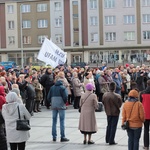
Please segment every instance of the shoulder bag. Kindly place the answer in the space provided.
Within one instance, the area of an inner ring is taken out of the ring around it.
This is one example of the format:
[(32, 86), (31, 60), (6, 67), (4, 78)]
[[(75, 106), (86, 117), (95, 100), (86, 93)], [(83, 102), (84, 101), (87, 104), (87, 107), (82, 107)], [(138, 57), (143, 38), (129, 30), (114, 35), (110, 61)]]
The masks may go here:
[(129, 119), (131, 115), (135, 102), (136, 103), (135, 101), (130, 112), (130, 114), (128, 118), (121, 127), (122, 127), (123, 130), (125, 130), (129, 129)]
[(22, 121), (20, 114), (19, 105), (17, 108), (18, 110), (18, 114), (19, 118), (20, 119), (16, 120), (16, 130), (27, 131), (31, 129), (29, 122), (30, 121), (26, 119), (24, 115), (24, 119)]
[(87, 99), (92, 93), (90, 93), (86, 98), (79, 108), (78, 110), (80, 114), (81, 112), (81, 108)]

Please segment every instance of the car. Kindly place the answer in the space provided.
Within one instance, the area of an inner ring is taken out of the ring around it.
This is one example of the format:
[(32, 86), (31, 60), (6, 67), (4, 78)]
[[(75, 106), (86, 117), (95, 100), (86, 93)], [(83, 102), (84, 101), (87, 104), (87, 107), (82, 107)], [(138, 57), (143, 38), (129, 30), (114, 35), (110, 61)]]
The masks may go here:
[(32, 63), (31, 68), (33, 70), (39, 71), (41, 68), (41, 67), (46, 68), (51, 67), (45, 64), (46, 63), (38, 62), (34, 62), (36, 63)]
[(18, 67), (17, 66), (15, 62), (13, 61), (8, 61), (6, 62), (0, 62), (0, 65), (3, 66), (6, 71), (8, 71), (10, 69)]
[(79, 67), (83, 68), (88, 64), (84, 62), (73, 62), (72, 64), (71, 62), (71, 67), (74, 68), (75, 67)]

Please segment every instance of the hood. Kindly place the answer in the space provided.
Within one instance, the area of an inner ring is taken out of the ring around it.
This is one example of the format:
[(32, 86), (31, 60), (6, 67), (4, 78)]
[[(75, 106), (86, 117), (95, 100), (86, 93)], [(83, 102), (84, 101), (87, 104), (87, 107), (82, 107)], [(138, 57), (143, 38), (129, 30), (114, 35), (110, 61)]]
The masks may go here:
[(0, 95), (5, 96), (6, 96), (4, 88), (4, 86), (0, 86)]
[(55, 84), (55, 86), (59, 86), (64, 84), (63, 83), (61, 80), (57, 80)]
[(15, 103), (11, 103), (5, 104), (4, 103), (3, 108), (6, 113), (10, 115), (13, 115), (17, 108), (18, 104), (17, 102), (13, 102)]

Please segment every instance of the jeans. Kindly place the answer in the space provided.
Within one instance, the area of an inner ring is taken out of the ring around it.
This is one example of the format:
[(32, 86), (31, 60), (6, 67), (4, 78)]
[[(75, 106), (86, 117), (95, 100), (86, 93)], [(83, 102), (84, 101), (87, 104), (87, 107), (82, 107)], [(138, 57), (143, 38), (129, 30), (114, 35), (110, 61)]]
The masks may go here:
[(106, 138), (106, 143), (114, 143), (115, 141), (114, 140), (116, 132), (118, 120), (119, 116), (107, 116), (107, 123)]
[(144, 123), (144, 147), (149, 147), (149, 130), (150, 124), (150, 120), (148, 120), (146, 119)]
[(13, 150), (25, 150), (25, 146), (26, 142), (21, 142), (23, 143), (10, 143), (10, 149)]
[(59, 112), (60, 126), (60, 132), (61, 138), (64, 138), (65, 136), (65, 127), (64, 123), (65, 119), (65, 110), (52, 110), (52, 120), (53, 118), (52, 125), (52, 133), (53, 139), (56, 139), (57, 137), (56, 124), (57, 126), (57, 118)]
[(139, 140), (141, 136), (141, 134), (142, 128), (134, 129), (130, 129), (130, 127), (127, 131), (128, 137), (128, 150), (139, 150)]

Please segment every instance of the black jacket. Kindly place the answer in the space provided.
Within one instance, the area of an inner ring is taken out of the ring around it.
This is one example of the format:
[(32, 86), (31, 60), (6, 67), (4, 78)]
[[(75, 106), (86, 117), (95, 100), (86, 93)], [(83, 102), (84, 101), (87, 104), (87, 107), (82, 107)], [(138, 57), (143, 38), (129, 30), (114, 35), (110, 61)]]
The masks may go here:
[(46, 71), (44, 75), (41, 77), (41, 81), (39, 82), (44, 86), (42, 87), (49, 88), (54, 85), (54, 77), (52, 72), (51, 74)]

